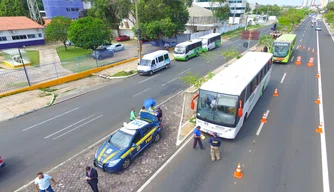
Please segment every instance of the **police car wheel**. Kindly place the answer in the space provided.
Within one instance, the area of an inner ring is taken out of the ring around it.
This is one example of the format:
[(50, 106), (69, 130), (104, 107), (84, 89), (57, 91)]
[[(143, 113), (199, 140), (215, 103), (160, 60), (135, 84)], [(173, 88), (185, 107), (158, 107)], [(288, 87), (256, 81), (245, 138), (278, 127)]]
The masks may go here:
[(154, 139), (154, 142), (157, 143), (161, 138), (161, 137), (160, 133), (157, 133)]
[(130, 166), (131, 162), (129, 158), (126, 158), (123, 163), (122, 165), (122, 169), (126, 169)]

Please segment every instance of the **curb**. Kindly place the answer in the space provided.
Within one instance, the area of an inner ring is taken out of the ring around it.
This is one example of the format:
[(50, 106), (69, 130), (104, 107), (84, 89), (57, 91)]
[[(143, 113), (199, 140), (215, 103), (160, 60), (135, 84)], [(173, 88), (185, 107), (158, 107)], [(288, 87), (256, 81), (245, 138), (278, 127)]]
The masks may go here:
[(50, 106), (55, 102), (56, 98), (55, 94), (52, 93), (52, 97), (49, 104), (46, 106)]
[(334, 39), (333, 34), (334, 34), (331, 29), (330, 26), (328, 26), (324, 18), (322, 18), (322, 20), (328, 31), (333, 41), (334, 41)]
[(91, 75), (102, 77), (100, 78), (109, 79), (123, 79), (131, 77), (137, 75), (138, 74), (136, 71), (136, 73), (126, 76), (121, 76), (115, 77), (103, 75), (97, 74), (92, 73), (94, 74)]

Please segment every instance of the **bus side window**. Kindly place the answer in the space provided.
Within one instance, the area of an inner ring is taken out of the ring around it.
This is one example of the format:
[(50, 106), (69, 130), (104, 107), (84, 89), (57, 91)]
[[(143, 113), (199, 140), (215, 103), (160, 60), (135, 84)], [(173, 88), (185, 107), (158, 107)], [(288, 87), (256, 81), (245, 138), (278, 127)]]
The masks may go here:
[(246, 88), (246, 100), (245, 98), (244, 102), (247, 101), (250, 96), (252, 92), (251, 91), (251, 83), (249, 83), (249, 84)]
[(242, 109), (244, 106), (245, 101), (246, 102), (245, 98), (246, 100), (246, 89), (248, 88), (245, 88), (242, 92), (240, 96), (240, 98), (242, 101)]
[(264, 78), (266, 74), (266, 68), (265, 65), (262, 69), (262, 74)]
[(251, 83), (251, 90), (250, 88), (251, 93), (255, 90), (258, 84), (258, 76), (255, 76)]
[(272, 66), (272, 60), (269, 60), (268, 64), (269, 62), (269, 70)]
[(189, 46), (186, 46), (186, 50), (185, 54), (187, 54), (189, 51)]

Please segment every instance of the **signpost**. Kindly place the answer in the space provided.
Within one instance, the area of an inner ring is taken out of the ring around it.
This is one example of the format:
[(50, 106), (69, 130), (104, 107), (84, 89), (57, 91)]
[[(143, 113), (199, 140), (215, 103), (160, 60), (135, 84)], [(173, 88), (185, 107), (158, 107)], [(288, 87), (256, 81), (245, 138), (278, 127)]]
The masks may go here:
[(260, 31), (250, 31), (246, 30), (248, 31), (242, 31), (241, 38), (242, 39), (246, 40), (247, 38), (248, 42), (248, 45), (247, 50), (249, 50), (250, 42), (252, 40), (258, 40), (260, 35)]

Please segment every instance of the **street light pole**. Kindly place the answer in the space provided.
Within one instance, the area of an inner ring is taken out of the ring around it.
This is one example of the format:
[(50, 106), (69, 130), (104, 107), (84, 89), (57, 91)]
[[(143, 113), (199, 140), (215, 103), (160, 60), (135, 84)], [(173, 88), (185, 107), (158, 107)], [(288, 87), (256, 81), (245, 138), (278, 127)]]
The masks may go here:
[(20, 57), (24, 70), (27, 80), (29, 86), (31, 86), (31, 85), (27, 71), (27, 69), (26, 69), (24, 61), (20, 50), (19, 48), (18, 50)]
[(235, 21), (236, 8), (236, 4), (234, 7), (233, 21), (232, 25), (234, 25)]
[(141, 34), (139, 26), (138, 10), (138, 0), (135, 0), (135, 8), (136, 14), (135, 12), (136, 16), (136, 20), (137, 36), (137, 41), (138, 39), (137, 44), (138, 54), (139, 62), (141, 59), (141, 41), (140, 43), (141, 38)]
[(244, 30), (246, 31), (247, 30), (248, 20), (248, 15), (249, 14), (245, 13), (246, 15), (245, 28)]

